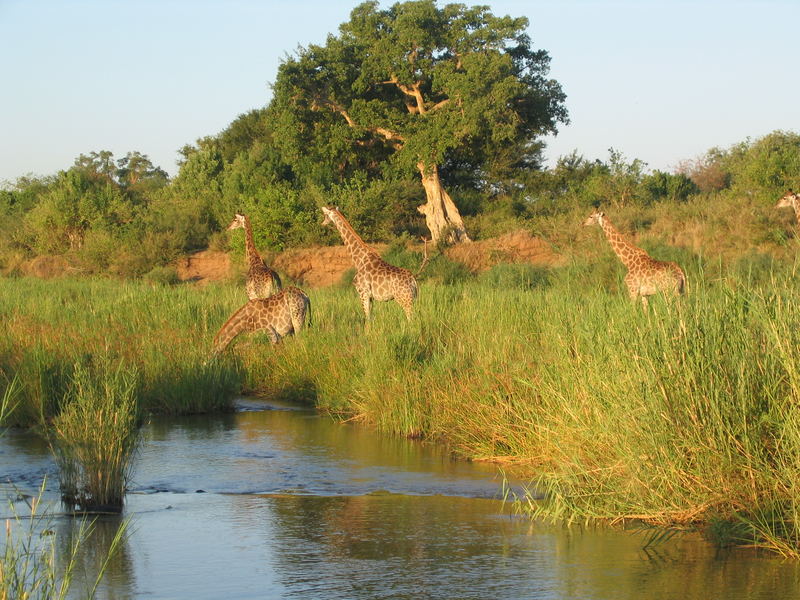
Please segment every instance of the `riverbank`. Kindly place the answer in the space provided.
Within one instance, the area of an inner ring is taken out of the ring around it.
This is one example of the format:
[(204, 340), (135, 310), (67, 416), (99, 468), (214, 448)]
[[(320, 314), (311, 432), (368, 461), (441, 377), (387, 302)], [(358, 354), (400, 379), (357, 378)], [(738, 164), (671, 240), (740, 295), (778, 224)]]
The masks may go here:
[[(631, 529), (553, 525), (515, 516), (501, 498), (501, 478), (495, 465), (452, 460), (443, 446), (380, 434), (367, 427), (340, 423), (292, 405), (248, 399), (232, 413), (180, 417), (154, 416), (141, 429), (142, 442), (124, 513), (130, 524), (98, 590), (97, 598), (144, 598), (205, 599), (257, 597), (364, 600), (380, 597), (441, 599), (592, 598), (596, 600), (639, 600), (644, 589), (648, 598), (763, 600), (797, 597), (800, 590), (800, 563), (749, 551), (719, 551), (694, 533), (682, 533), (643, 551), (647, 537)], [(28, 431), (10, 431), (0, 442), (3, 470), (23, 489), (36, 488), (42, 473), (54, 469), (49, 453)], [(122, 519), (117, 516), (102, 516), (76, 557), (74, 597), (85, 598), (83, 580), (91, 584)], [(59, 540), (53, 556), (60, 566), (81, 520), (56, 515), (45, 542)], [(57, 490), (44, 494), (57, 504)], [(48, 483), (57, 489), (54, 476)]]
[[(275, 348), (262, 335), (238, 339), (221, 362), (204, 363), (216, 328), (246, 299), (241, 288), (215, 284), (201, 288), (98, 281), (0, 279), (0, 304), (10, 328), (0, 341), (0, 356), (5, 374), (36, 356), (59, 357), (65, 365), (78, 357), (110, 354), (137, 366), (156, 385), (143, 387), (146, 406), (160, 412), (182, 412), (187, 397), (228, 398), (237, 387), (247, 392), (304, 401), (340, 417), (367, 423), (386, 433), (444, 441), (462, 457), (519, 464), (529, 470), (545, 500), (523, 498), (520, 506), (537, 516), (575, 520), (637, 518), (664, 525), (704, 525), (723, 543), (754, 543), (797, 557), (800, 535), (796, 519), (800, 430), (796, 350), (800, 309), (794, 301), (798, 292), (791, 265), (768, 272), (728, 272), (713, 278), (701, 272), (702, 264), (686, 264), (690, 295), (671, 305), (655, 300), (649, 313), (632, 306), (619, 290), (618, 272), (602, 262), (599, 267), (578, 265), (538, 272), (508, 270), (454, 285), (423, 283), (414, 321), (407, 323), (396, 304), (377, 304), (372, 325), (365, 331), (356, 295), (350, 286), (310, 290), (314, 326)], [(36, 390), (44, 371), (22, 370), (24, 385)]]

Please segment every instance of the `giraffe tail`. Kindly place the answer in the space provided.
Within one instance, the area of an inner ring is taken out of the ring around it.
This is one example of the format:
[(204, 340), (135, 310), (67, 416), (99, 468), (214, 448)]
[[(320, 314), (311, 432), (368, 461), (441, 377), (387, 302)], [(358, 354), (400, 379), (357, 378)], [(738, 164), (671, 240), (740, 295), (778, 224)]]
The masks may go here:
[[(301, 290), (295, 287), (287, 288), (291, 293), (293, 297), (288, 299), (293, 329), (297, 334), (303, 327), (311, 327), (311, 302), (307, 295)], [(300, 299), (300, 305), (296, 302)]]
[(679, 269), (678, 276), (678, 286), (677, 290), (679, 295), (688, 295), (688, 281), (682, 269)]
[(424, 244), (423, 253), (423, 260), (418, 269), (415, 274), (414, 272), (415, 277), (420, 275), (420, 274), (427, 264), (429, 260), (427, 249), (427, 245), (428, 241), (423, 235), (422, 240)]

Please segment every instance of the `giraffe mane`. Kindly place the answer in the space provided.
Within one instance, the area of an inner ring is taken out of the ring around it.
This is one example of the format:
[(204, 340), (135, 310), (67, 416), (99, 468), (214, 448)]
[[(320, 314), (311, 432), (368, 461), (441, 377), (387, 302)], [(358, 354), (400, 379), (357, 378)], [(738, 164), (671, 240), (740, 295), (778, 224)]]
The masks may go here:
[(238, 319), (243, 311), (249, 307), (250, 303), (251, 302), (247, 302), (233, 313), (228, 319), (220, 328), (213, 340), (213, 344), (216, 345), (221, 336), (225, 333), (234, 320)]
[(335, 214), (340, 218), (340, 224), (362, 245), (370, 252), (379, 258), (380, 258), (379, 254), (364, 242), (363, 238), (359, 235), (346, 218), (337, 207), (324, 207), (326, 208)]

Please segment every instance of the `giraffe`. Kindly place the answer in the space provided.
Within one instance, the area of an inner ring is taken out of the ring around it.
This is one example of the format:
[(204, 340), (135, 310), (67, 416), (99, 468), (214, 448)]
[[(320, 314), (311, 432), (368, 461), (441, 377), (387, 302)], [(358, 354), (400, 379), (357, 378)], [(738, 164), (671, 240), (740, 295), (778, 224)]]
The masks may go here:
[(602, 228), (613, 250), (628, 271), (624, 279), (631, 301), (640, 299), (645, 309), (648, 305), (648, 296), (661, 292), (679, 295), (686, 293), (687, 284), (685, 275), (680, 267), (674, 262), (658, 261), (652, 258), (643, 250), (635, 246), (625, 239), (601, 211), (594, 211), (583, 224), (588, 226), (596, 223)]
[(284, 336), (302, 331), (307, 315), (309, 327), (311, 320), (311, 309), (309, 297), (297, 287), (290, 286), (266, 298), (251, 299), (234, 313), (219, 330), (213, 341), (213, 356), (219, 355), (235, 337), (242, 333), (263, 330), (269, 335), (273, 344), (277, 344)]
[(248, 266), (246, 289), (249, 299), (264, 298), (276, 293), (281, 289), (281, 282), (278, 274), (264, 263), (255, 246), (252, 229), (249, 217), (237, 213), (226, 230), (229, 231), (240, 228), (245, 229), (245, 237), (246, 259)]
[(800, 193), (796, 193), (789, 189), (784, 196), (779, 199), (776, 205), (776, 208), (791, 208), (794, 210), (797, 222), (800, 224)]
[(356, 272), (353, 282), (360, 298), (367, 323), (371, 318), (372, 300), (385, 301), (394, 299), (403, 309), (408, 320), (412, 319), (412, 307), (417, 295), (418, 289), (414, 275), (408, 270), (388, 264), (371, 248), (362, 240), (338, 209), (334, 207), (320, 207), (325, 216), (322, 225), (333, 224), (338, 230), (351, 255)]

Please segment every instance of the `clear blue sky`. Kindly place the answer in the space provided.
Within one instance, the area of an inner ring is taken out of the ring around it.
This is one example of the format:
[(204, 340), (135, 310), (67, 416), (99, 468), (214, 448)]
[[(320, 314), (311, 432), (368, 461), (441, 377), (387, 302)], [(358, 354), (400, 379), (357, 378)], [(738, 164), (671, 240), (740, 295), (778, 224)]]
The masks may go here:
[[(178, 149), (200, 137), (218, 133), (239, 114), (267, 104), (280, 60), (301, 45), (320, 43), (344, 21), (358, 1), (318, 0), (159, 0), (69, 0), (0, 0), (0, 182), (29, 173), (45, 175), (70, 167), (79, 154), (107, 148), (119, 159), (131, 150), (138, 150), (174, 176)], [(550, 52), (551, 74), (564, 87), (572, 122), (548, 141), (548, 163), (575, 149), (586, 157), (607, 159), (609, 146), (648, 163), (650, 168), (670, 169), (683, 159), (694, 158), (714, 146), (726, 146), (780, 129), (800, 132), (800, 0), (768, 1), (577, 1), (499, 0), (464, 3), (489, 5), (494, 13), (528, 17), (534, 46)]]

